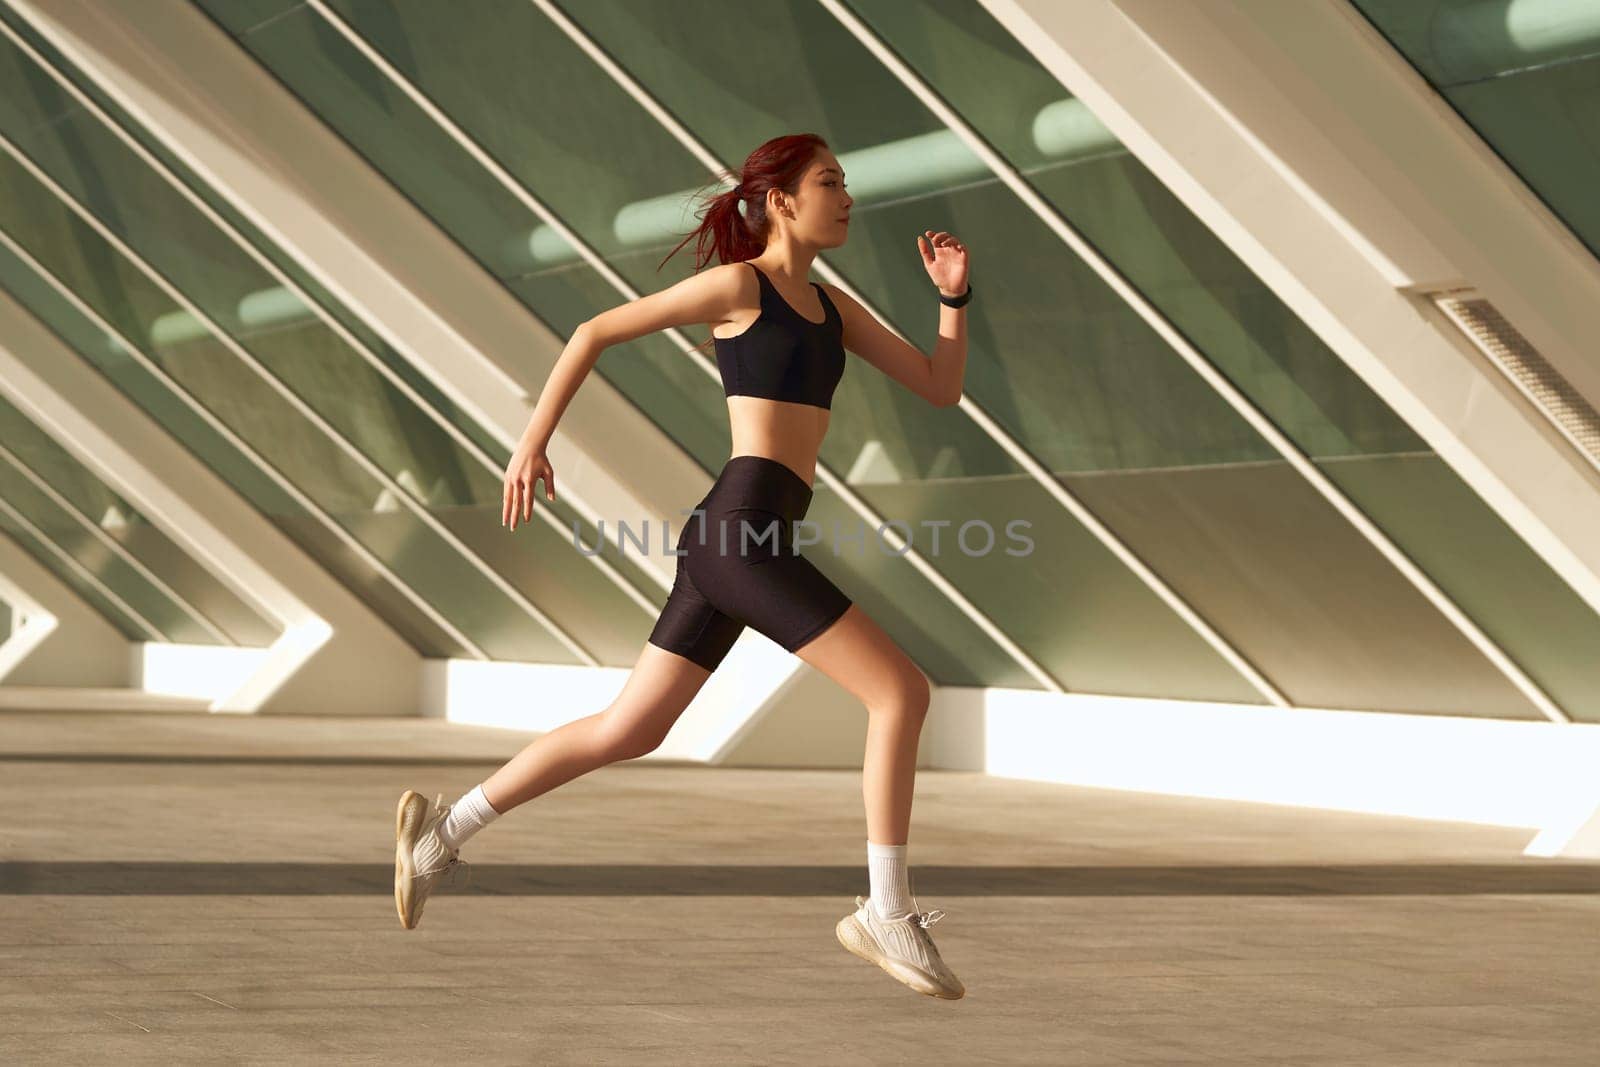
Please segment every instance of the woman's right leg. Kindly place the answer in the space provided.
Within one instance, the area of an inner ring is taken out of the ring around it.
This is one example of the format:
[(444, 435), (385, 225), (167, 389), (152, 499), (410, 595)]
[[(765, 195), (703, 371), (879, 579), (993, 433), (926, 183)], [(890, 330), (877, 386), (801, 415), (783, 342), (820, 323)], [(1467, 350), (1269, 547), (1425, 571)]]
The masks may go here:
[(643, 756), (657, 747), (744, 630), (744, 624), (716, 609), (691, 579), (684, 562), (698, 546), (691, 543), (688, 524), (675, 545), (679, 552), (673, 587), (633, 669), (616, 699), (603, 711), (581, 718), (537, 738), (481, 784), (482, 795), (498, 815), (605, 764)]
[(444, 805), (442, 794), (430, 805), (426, 798), (408, 789), (402, 794), (396, 816), (396, 904), (402, 924), (410, 930), (418, 923), (424, 904), (439, 878), (457, 865), (462, 845), (499, 815), (562, 784), (606, 764), (644, 755), (657, 747), (744, 630), (744, 624), (715, 609), (688, 577), (681, 558), (672, 592), (620, 694), (607, 708), (542, 735), (453, 805)]
[(500, 814), (599, 767), (622, 760), (640, 757), (657, 748), (712, 672), (685, 657), (647, 642), (620, 693), (606, 709), (576, 720), (538, 737), (481, 784), (490, 805)]

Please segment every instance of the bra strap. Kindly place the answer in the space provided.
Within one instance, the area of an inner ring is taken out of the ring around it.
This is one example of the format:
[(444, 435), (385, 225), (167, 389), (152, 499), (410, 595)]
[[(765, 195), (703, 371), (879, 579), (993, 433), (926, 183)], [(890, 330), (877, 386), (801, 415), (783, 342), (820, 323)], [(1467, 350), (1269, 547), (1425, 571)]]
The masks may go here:
[(835, 317), (839, 317), (836, 306), (830, 296), (820, 283), (812, 282), (811, 284), (817, 289), (821, 301), (824, 307), (826, 321), (830, 313)]

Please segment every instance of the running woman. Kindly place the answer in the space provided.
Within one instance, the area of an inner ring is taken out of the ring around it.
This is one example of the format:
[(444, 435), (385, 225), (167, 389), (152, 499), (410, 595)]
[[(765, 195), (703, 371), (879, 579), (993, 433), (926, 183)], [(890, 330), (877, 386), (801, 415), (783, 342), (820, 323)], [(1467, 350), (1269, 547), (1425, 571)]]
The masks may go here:
[(679, 537), (675, 584), (628, 680), (610, 707), (544, 734), (451, 806), (407, 789), (397, 810), (396, 905), (403, 926), (413, 929), (438, 878), (464, 864), (459, 851), (468, 839), (503, 813), (598, 767), (644, 755), (657, 747), (747, 625), (761, 632), (857, 696), (869, 713), (863, 772), (869, 891), (835, 927), (841, 945), (920, 993), (957, 1000), (965, 991), (927, 932), (943, 911), (920, 912), (910, 891), (906, 855), (919, 739), (929, 702), (929, 681), (902, 649), (810, 561), (792, 549), (792, 525), (807, 513), (819, 450), (848, 349), (931, 405), (949, 407), (960, 399), (967, 355), (968, 252), (949, 232), (926, 230), (916, 238), (923, 265), (938, 294), (939, 336), (931, 359), (886, 328), (838, 287), (806, 281), (817, 253), (845, 245), (853, 203), (840, 162), (819, 135), (797, 134), (771, 139), (748, 156), (736, 186), (709, 200), (698, 226), (666, 258), (696, 237), (696, 273), (673, 286), (603, 312), (578, 327), (556, 364), (505, 472), (502, 525), (531, 522), (535, 486), (542, 478), (548, 501), (557, 494), (546, 446), (572, 397), (604, 349), (665, 328), (708, 323), (730, 415), (732, 454)]

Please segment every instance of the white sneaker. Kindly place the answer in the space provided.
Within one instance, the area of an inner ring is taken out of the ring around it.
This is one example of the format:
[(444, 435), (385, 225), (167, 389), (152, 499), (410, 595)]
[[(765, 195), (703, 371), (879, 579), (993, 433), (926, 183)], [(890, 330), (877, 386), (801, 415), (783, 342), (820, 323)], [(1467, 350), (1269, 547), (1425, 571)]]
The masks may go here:
[(927, 929), (946, 914), (940, 910), (924, 913), (914, 911), (901, 919), (886, 920), (879, 917), (869, 898), (857, 896), (857, 910), (843, 918), (836, 926), (837, 939), (851, 953), (879, 966), (893, 977), (921, 993), (943, 999), (961, 999), (965, 992), (965, 987), (944, 962)]
[(430, 805), (424, 796), (407, 789), (400, 798), (396, 815), (395, 902), (402, 925), (407, 929), (416, 928), (428, 896), (443, 875), (468, 866), (459, 856), (459, 852), (446, 849), (438, 834), (438, 829), (451, 809), (443, 804), (442, 794)]

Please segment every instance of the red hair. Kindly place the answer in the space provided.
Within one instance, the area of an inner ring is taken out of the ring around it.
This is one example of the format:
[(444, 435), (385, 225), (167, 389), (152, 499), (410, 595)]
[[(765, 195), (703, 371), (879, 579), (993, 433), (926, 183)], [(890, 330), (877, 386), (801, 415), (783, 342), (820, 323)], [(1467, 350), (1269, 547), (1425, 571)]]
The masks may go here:
[[(695, 215), (703, 221), (663, 259), (657, 270), (692, 238), (696, 240), (696, 272), (703, 268), (714, 255), (721, 264), (752, 259), (764, 250), (769, 230), (766, 201), (769, 189), (778, 188), (792, 195), (797, 194), (800, 180), (818, 150), (829, 146), (822, 137), (812, 132), (779, 136), (764, 143), (747, 156), (735, 187), (710, 197), (707, 206)], [(746, 206), (743, 214), (738, 210), (741, 203)]]

